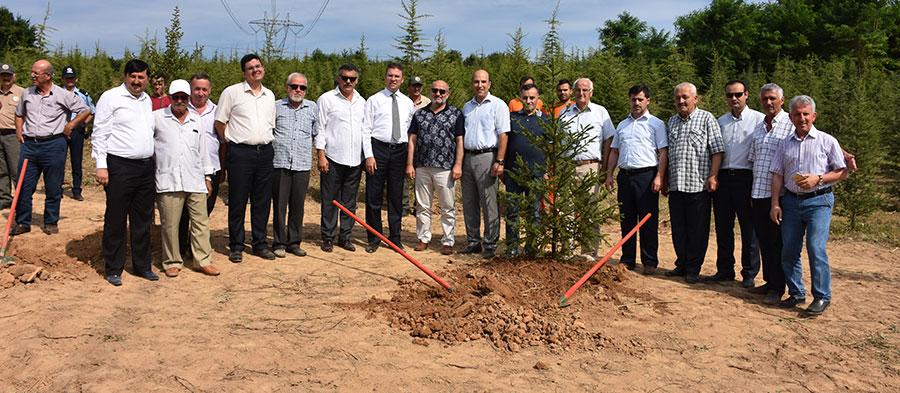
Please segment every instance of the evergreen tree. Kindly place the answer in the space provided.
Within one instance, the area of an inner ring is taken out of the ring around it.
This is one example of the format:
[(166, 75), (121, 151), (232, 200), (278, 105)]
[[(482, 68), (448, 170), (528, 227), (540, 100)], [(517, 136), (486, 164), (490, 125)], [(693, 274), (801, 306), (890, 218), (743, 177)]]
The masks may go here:
[(423, 20), (432, 15), (419, 13), (418, 8), (418, 0), (400, 0), (403, 10), (403, 14), (397, 14), (406, 22), (399, 26), (405, 35), (399, 37), (395, 37), (395, 43), (394, 48), (400, 50), (403, 55), (403, 61), (408, 65), (421, 61), (423, 51), (429, 47), (424, 40), (422, 30), (420, 25)]

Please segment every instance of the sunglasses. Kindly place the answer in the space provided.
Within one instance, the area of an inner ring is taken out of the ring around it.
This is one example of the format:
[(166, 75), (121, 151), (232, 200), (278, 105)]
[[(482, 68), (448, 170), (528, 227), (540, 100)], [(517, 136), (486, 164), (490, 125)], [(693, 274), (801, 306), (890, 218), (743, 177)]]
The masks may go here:
[(432, 93), (437, 94), (443, 95), (443, 94), (447, 93), (447, 90), (443, 89), (431, 88)]
[(296, 84), (288, 84), (288, 86), (291, 90), (295, 90), (299, 89), (302, 91), (306, 91), (308, 87), (306, 85)]
[(743, 96), (747, 92), (738, 92), (734, 93), (725, 93), (726, 98), (738, 98)]
[(188, 95), (181, 94), (178, 94), (174, 95), (170, 95), (172, 101), (186, 101), (190, 98), (189, 97)]
[(341, 75), (340, 78), (341, 79), (346, 83), (353, 83), (357, 81), (358, 77), (354, 76), (347, 76)]

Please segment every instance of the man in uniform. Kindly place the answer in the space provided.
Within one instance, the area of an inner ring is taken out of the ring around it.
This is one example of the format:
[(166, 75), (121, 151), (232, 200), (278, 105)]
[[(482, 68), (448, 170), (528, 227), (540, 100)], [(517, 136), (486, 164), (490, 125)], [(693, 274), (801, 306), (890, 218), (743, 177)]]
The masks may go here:
[[(77, 71), (71, 66), (67, 66), (63, 69), (62, 78), (64, 85), (67, 90), (72, 92), (86, 104), (90, 111), (89, 116), (85, 119), (85, 123), (80, 125), (74, 129), (68, 141), (68, 144), (72, 175), (72, 198), (78, 201), (83, 201), (82, 190), (82, 185), (83, 173), (82, 166), (84, 142), (87, 137), (85, 124), (90, 123), (96, 110), (92, 99), (88, 93), (82, 90), (77, 87), (78, 79)], [(73, 113), (72, 119), (78, 114)]]
[(16, 123), (15, 112), (24, 90), (23, 88), (15, 84), (15, 71), (11, 65), (3, 63), (0, 67), (0, 209), (10, 208), (13, 196), (12, 191), (16, 184), (17, 180), (20, 144), (16, 136)]

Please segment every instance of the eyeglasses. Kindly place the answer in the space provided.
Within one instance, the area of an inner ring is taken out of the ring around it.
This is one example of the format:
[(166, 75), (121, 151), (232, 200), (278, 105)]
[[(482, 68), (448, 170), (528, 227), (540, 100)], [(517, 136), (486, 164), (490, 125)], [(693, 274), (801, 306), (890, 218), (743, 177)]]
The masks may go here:
[(357, 81), (358, 77), (354, 76), (350, 76), (340, 75), (340, 79), (344, 81), (346, 83), (353, 83)]
[(188, 95), (178, 94), (176, 95), (171, 95), (171, 100), (176, 101), (186, 101), (190, 98), (189, 97)]
[(726, 98), (738, 98), (743, 96), (746, 92), (727, 93), (727, 91), (725, 94)]
[(288, 86), (291, 90), (295, 90), (300, 89), (301, 91), (305, 91), (307, 90), (307, 86), (306, 85), (296, 84), (288, 84)]
[(431, 89), (432, 93), (442, 95), (448, 92), (446, 91), (448, 90), (442, 89), (433, 88)]

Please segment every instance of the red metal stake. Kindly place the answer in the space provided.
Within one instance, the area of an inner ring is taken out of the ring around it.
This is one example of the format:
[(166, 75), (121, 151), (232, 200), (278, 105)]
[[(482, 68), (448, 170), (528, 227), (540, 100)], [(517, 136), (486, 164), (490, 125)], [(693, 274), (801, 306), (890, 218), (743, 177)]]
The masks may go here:
[(28, 163), (28, 159), (24, 159), (17, 183), (15, 194), (10, 207), (10, 212), (8, 216), (8, 220), (2, 240), (0, 243), (0, 257), (5, 257), (8, 243), (11, 226), (14, 221), (16, 207)]
[(389, 245), (392, 249), (400, 254), (434, 280), (449, 291), (453, 291), (449, 284), (415, 259), (397, 246), (380, 233), (359, 218), (335, 200), (331, 202), (343, 212), (360, 224), (370, 232), (378, 237), (384, 242)]
[(576, 290), (580, 288), (601, 266), (605, 264), (612, 255), (614, 253), (627, 241), (636, 234), (639, 229), (644, 223), (650, 219), (651, 215), (649, 212), (628, 234), (624, 237), (598, 262), (575, 284), (559, 299), (560, 307), (568, 306), (567, 300), (568, 301)]

